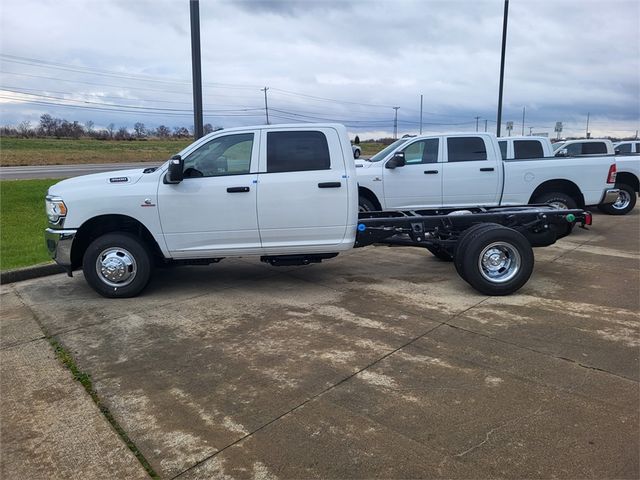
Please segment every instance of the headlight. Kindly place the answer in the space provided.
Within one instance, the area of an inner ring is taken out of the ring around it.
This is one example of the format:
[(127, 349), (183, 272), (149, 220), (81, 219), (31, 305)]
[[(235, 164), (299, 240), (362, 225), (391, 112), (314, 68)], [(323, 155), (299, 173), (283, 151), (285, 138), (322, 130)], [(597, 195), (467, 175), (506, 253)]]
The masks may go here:
[(60, 220), (65, 217), (67, 213), (67, 209), (65, 204), (61, 198), (50, 196), (46, 196), (46, 211), (48, 219), (52, 224), (58, 224)]

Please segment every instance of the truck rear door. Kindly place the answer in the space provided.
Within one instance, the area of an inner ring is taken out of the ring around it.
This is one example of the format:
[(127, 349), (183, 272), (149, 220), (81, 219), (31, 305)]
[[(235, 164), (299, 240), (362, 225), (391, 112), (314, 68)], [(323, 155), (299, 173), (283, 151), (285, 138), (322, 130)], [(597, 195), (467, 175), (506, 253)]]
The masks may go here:
[[(331, 252), (330, 245), (339, 245), (344, 239), (348, 222), (349, 199), (345, 159), (337, 131), (329, 127), (293, 130), (289, 126), (286, 130), (266, 129), (262, 131), (262, 144), (266, 148), (261, 149), (257, 204), (259, 229), (264, 254), (278, 254), (278, 249), (286, 248), (287, 253), (314, 251)], [(353, 163), (353, 157), (347, 160)]]
[(489, 206), (498, 205), (501, 191), (502, 165), (500, 150), (491, 143), (489, 137), (469, 135), (470, 136), (456, 135), (446, 137), (445, 159), (443, 164), (443, 206)]

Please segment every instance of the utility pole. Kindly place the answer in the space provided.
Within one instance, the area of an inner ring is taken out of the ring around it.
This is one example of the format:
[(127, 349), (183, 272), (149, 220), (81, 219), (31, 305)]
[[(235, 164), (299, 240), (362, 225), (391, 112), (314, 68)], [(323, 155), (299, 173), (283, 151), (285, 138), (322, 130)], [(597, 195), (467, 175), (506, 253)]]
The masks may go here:
[(395, 109), (394, 110), (394, 140), (397, 139), (397, 113), (399, 108), (401, 107), (397, 106), (396, 106), (391, 108)]
[(422, 135), (423, 129), (423, 96), (421, 93), (420, 98), (420, 135)]
[(267, 98), (267, 92), (269, 88), (265, 86), (265, 87), (260, 90), (263, 91), (264, 91), (265, 111), (266, 115), (266, 123), (267, 125), (271, 124), (269, 122), (268, 105)]
[(523, 106), (522, 126), (521, 135), (524, 136), (525, 122), (525, 106)]
[(487, 129), (488, 121), (489, 120), (485, 119), (485, 124), (484, 131), (487, 132)]
[(530, 136), (532, 136), (532, 131), (533, 127), (529, 127), (530, 130), (529, 135)]
[(194, 135), (195, 139), (199, 139), (204, 135), (203, 118), (202, 93), (201, 66), (200, 32), (199, 11), (199, 0), (190, 0), (191, 45), (192, 55), (192, 75), (193, 91), (194, 113)]
[(587, 115), (586, 132), (586, 138), (588, 139), (590, 138), (589, 129), (589, 125), (590, 113), (589, 111)]
[(479, 126), (479, 118), (481, 117), (477, 116), (473, 118), (477, 119), (476, 120), (476, 132), (478, 132)]
[(509, 0), (505, 0), (504, 6), (503, 23), (502, 41), (501, 58), (500, 73), (499, 90), (498, 105), (497, 122), (497, 137), (500, 137), (501, 124), (502, 118), (502, 100), (503, 96), (504, 74), (504, 70), (506, 46), (507, 26), (508, 12)]

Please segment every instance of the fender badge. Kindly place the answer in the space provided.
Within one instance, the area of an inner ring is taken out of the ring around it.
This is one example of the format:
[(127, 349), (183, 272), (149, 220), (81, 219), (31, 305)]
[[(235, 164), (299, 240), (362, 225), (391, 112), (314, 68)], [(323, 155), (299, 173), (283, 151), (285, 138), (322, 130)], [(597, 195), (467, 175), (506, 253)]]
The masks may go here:
[(121, 183), (128, 182), (128, 177), (112, 177), (109, 179), (110, 183)]
[(143, 204), (141, 204), (141, 207), (153, 207), (156, 205), (154, 204), (153, 204), (150, 198), (146, 198)]

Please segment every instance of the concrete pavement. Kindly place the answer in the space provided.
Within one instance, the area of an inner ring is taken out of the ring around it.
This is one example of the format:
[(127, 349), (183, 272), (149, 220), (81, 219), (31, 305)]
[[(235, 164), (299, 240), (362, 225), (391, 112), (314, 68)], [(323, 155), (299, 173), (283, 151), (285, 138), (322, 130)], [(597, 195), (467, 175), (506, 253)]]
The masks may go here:
[[(274, 268), (249, 259), (226, 260), (209, 267), (186, 267), (158, 272), (147, 291), (137, 299), (109, 300), (98, 297), (77, 274), (73, 279), (60, 275), (3, 286), (3, 338), (37, 339), (41, 333), (29, 322), (6, 322), (4, 299), (21, 300), (37, 321), (72, 353), (80, 369), (91, 374), (98, 395), (161, 478), (636, 478), (640, 477), (639, 405), (640, 393), (640, 210), (624, 217), (596, 216), (591, 231), (580, 230), (549, 248), (536, 249), (536, 267), (531, 281), (515, 295), (497, 298), (481, 296), (455, 275), (453, 267), (416, 248), (367, 247), (315, 266)], [(3, 426), (2, 465), (35, 462), (48, 447), (37, 428), (28, 436), (5, 437)], [(21, 416), (33, 418), (33, 425), (44, 425), (52, 411), (33, 417), (41, 405), (27, 395), (39, 381), (30, 381), (24, 388)], [(16, 383), (4, 370), (45, 360), (26, 352), (8, 368), (2, 363), (2, 390)], [(54, 451), (47, 465), (52, 478), (59, 478), (56, 459), (65, 467), (64, 456)], [(21, 400), (14, 394), (2, 405), (3, 421)], [(1, 352), (24, 347), (23, 340), (10, 340)], [(39, 395), (55, 394), (54, 385), (46, 384)]]

